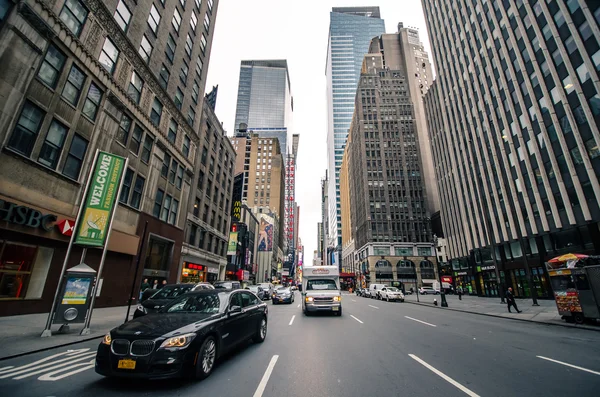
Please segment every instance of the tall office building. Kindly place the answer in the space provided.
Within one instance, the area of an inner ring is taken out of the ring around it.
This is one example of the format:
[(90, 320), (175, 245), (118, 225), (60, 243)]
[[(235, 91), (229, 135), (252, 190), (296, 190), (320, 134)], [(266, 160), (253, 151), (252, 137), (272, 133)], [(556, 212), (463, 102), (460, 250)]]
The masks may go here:
[[(433, 249), (430, 219), (427, 210), (415, 109), (409, 86), (412, 76), (408, 76), (401, 62), (393, 61), (399, 52), (384, 52), (383, 38), (375, 37), (372, 42), (371, 52), (365, 56), (356, 96), (355, 109), (343, 157), (340, 180), (343, 230), (351, 236), (343, 235), (344, 255), (342, 259), (342, 267), (360, 272), (360, 282), (402, 282), (407, 288), (434, 284), (436, 279), (435, 265), (437, 258)], [(356, 270), (355, 263), (361, 267)]]
[(246, 124), (248, 129), (264, 138), (277, 138), (280, 144), (281, 154), (285, 156), (291, 150), (292, 140), (291, 134), (292, 130), (293, 100), (287, 62), (286, 60), (246, 60), (241, 62), (236, 110), (235, 125), (236, 130), (241, 123)]
[(556, 255), (567, 252), (600, 253), (600, 187), (598, 178), (600, 173), (600, 82), (597, 74), (600, 69), (600, 3), (580, 0), (556, 1), (478, 1), (424, 0), (424, 6), (438, 75), (425, 100), (436, 174), (441, 200), (442, 223), (456, 281), (470, 284), (478, 294), (492, 296), (498, 293), (498, 278), (505, 287), (512, 286), (517, 296), (553, 296), (544, 263)]
[(370, 40), (374, 37), (385, 33), (384, 21), (380, 17), (379, 7), (333, 7), (330, 16), (330, 23), (326, 64), (327, 103), (328, 109), (328, 129), (327, 133), (328, 167), (330, 181), (328, 195), (330, 199), (327, 210), (329, 228), (326, 232), (328, 239), (327, 246), (332, 247), (341, 253), (341, 217), (339, 191), (339, 171), (341, 164), (344, 147), (354, 108), (354, 100), (364, 55), (368, 52)]
[[(206, 147), (217, 158), (227, 151), (211, 144), (216, 141), (200, 127), (205, 85), (218, 1), (171, 1), (164, 4), (147, 0), (30, 0), (23, 2), (0, 0), (0, 99), (0, 204), (4, 222), (0, 226), (0, 298), (4, 299), (0, 309), (0, 315), (49, 312), (69, 242), (70, 227), (78, 213), (90, 168), (98, 149), (129, 159), (110, 237), (97, 306), (120, 305), (131, 297), (130, 289), (135, 276), (138, 284), (141, 277), (178, 282), (182, 274), (181, 252), (188, 209), (192, 208), (197, 159), (207, 138), (212, 143)], [(225, 242), (216, 240), (199, 250), (213, 256), (214, 261), (201, 265), (221, 276), (225, 268), (217, 266)], [(100, 262), (100, 250), (88, 250), (85, 263), (97, 270)], [(22, 213), (47, 215), (43, 224), (21, 221)], [(81, 248), (75, 246), (67, 266), (75, 266), (81, 258)], [(139, 273), (135, 275), (137, 251), (144, 237)], [(231, 180), (230, 165), (223, 164), (222, 181)], [(214, 201), (230, 192), (219, 184)]]

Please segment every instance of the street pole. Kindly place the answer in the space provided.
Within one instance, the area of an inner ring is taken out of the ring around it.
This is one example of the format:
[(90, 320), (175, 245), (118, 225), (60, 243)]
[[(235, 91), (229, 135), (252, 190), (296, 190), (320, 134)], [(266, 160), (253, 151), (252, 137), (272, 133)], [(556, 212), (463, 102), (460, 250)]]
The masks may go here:
[[(438, 277), (440, 282), (440, 291), (441, 303), (441, 307), (448, 307), (448, 304), (446, 298), (441, 276), (442, 272), (441, 271), (441, 267), (440, 262), (436, 260), (437, 264), (438, 273)], [(434, 250), (437, 250), (437, 245), (438, 239), (437, 235), (434, 234), (433, 236)]]
[(140, 259), (142, 254), (145, 241), (146, 237), (146, 233), (148, 224), (148, 221), (146, 221), (144, 227), (142, 236), (142, 240), (138, 252), (137, 256), (135, 269), (134, 276), (132, 283), (130, 295), (128, 302), (128, 306), (126, 316), (124, 322), (127, 322), (129, 318), (130, 310), (132, 304), (133, 296), (135, 290), (137, 275), (139, 269)]

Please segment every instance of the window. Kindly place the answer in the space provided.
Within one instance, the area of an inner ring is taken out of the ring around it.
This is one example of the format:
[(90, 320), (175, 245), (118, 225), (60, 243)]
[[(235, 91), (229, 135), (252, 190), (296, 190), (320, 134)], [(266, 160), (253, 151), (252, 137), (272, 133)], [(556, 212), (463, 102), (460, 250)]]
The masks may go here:
[(176, 43), (174, 39), (170, 33), (169, 34), (167, 40), (167, 46), (166, 44), (165, 55), (166, 53), (168, 59), (171, 63), (172, 65), (174, 58), (174, 56), (176, 48)]
[(178, 163), (174, 158), (171, 163), (171, 166), (169, 172), (168, 179), (171, 184), (175, 184), (175, 180), (177, 169), (178, 171)]
[(204, 28), (208, 34), (210, 27), (210, 19), (208, 13), (206, 13), (204, 19)]
[(121, 119), (119, 127), (117, 134), (117, 141), (123, 144), (123, 145), (127, 145), (127, 142), (132, 123), (132, 120), (127, 114), (123, 113)]
[(132, 138), (130, 142), (129, 148), (131, 152), (137, 155), (139, 153), (139, 149), (141, 145), (141, 141), (143, 133), (143, 129), (139, 125), (135, 124), (133, 129)]
[(173, 225), (176, 224), (177, 215), (178, 211), (179, 201), (175, 199), (173, 199), (171, 205), (171, 210), (168, 223), (173, 224)]
[(194, 32), (196, 31), (197, 23), (198, 22), (197, 17), (194, 11), (192, 11), (190, 22), (190, 25), (192, 29)]
[(80, 69), (74, 65), (73, 65), (70, 70), (68, 78), (63, 89), (62, 95), (71, 105), (76, 106), (78, 102), (86, 77)]
[(163, 63), (162, 65), (159, 77), (159, 82), (162, 88), (166, 90), (168, 86), (168, 82), (170, 77), (170, 73), (167, 68)]
[(203, 33), (201, 37), (201, 45), (200, 47), (203, 54), (205, 53), (207, 42), (205, 34)]
[(128, 203), (128, 199), (130, 194), (131, 187), (133, 180), (134, 172), (132, 169), (128, 168), (126, 171), (125, 177), (124, 177), (122, 185), (121, 192), (119, 199), (120, 202), (126, 204)]
[(203, 189), (204, 179), (204, 172), (200, 170), (199, 172), (199, 176), (197, 184), (198, 189), (202, 190)]
[(553, 18), (557, 26), (557, 28), (560, 28), (565, 22), (564, 16), (560, 10), (559, 10), (554, 14)]
[(153, 47), (146, 37), (146, 35), (145, 34), (142, 38), (142, 39), (138, 53), (146, 63), (150, 63), (149, 62), (153, 49)]
[(133, 100), (137, 104), (139, 104), (144, 83), (144, 82), (137, 73), (133, 71), (128, 89), (128, 94)]
[(127, 32), (128, 26), (132, 15), (125, 3), (121, 0), (119, 0), (116, 10), (114, 14), (114, 17), (117, 23), (122, 29), (125, 32)]
[(91, 83), (88, 92), (83, 108), (83, 114), (92, 120), (95, 120), (100, 103), (102, 95), (102, 91), (93, 83)]
[(60, 18), (75, 35), (79, 37), (83, 26), (86, 20), (88, 12), (81, 2), (77, 0), (66, 0), (60, 14)]
[(174, 12), (174, 13), (172, 21), (172, 25), (176, 32), (179, 33), (180, 28), (182, 19), (180, 14), (177, 8), (176, 8)]
[(186, 53), (191, 59), (191, 56), (193, 48), (193, 41), (191, 37), (188, 32), (188, 34), (186, 39), (185, 48)]
[(196, 112), (192, 106), (190, 106), (187, 119), (188, 124), (193, 127), (196, 115)]
[(180, 74), (180, 80), (184, 86), (187, 82), (187, 80), (189, 69), (187, 62), (186, 62), (184, 58)]
[(160, 219), (161, 220), (166, 222), (168, 220), (170, 207), (171, 206), (172, 196), (168, 195), (166, 195), (162, 208)]
[(159, 126), (162, 114), (163, 106), (161, 102), (155, 96), (152, 106), (150, 117), (152, 122), (155, 126)]
[(577, 46), (573, 38), (573, 36), (570, 36), (564, 43), (567, 50), (569, 54), (573, 54), (577, 49)]
[(119, 55), (119, 51), (114, 44), (109, 38), (106, 38), (100, 55), (99, 60), (100, 64), (112, 75), (114, 71), (117, 60)]
[(563, 82), (563, 86), (567, 94), (569, 94), (573, 92), (574, 90), (574, 86), (572, 83), (571, 77), (569, 76), (568, 76), (561, 82)]
[(189, 156), (190, 148), (190, 139), (188, 135), (184, 135), (184, 137), (182, 151), (186, 158), (190, 157)]
[(584, 62), (576, 69), (576, 71), (577, 73), (581, 82), (583, 83), (587, 81), (590, 77), (590, 74), (588, 69)]
[(558, 66), (563, 63), (563, 61), (559, 48), (552, 53), (552, 56), (556, 65), (557, 66)]
[(176, 183), (175, 184), (178, 189), (181, 189), (183, 180), (184, 168), (181, 166), (180, 165), (177, 169)]
[(44, 117), (44, 112), (39, 108), (29, 102), (26, 102), (23, 108), (18, 122), (7, 146), (27, 156), (30, 155), (34, 145), (42, 122)]
[(143, 191), (143, 190), (145, 183), (145, 178), (137, 174), (136, 178), (132, 195), (129, 202), (130, 206), (135, 207), (133, 208), (139, 209), (140, 207)]
[(584, 142), (590, 159), (594, 159), (600, 156), (600, 150), (599, 145), (595, 142), (594, 138), (592, 138)]
[(194, 80), (193, 86), (192, 89), (192, 99), (197, 105), (198, 101), (199, 91), (199, 87), (198, 83)]
[(59, 158), (68, 130), (64, 125), (53, 119), (47, 134), (39, 155), (38, 162), (50, 168), (55, 169), (57, 165)]
[(24, 245), (0, 241), (0, 298), (35, 299), (41, 299), (54, 251), (50, 248), (33, 246), (34, 245)]
[(171, 119), (170, 122), (167, 139), (172, 143), (175, 144), (176, 139), (177, 135), (178, 124), (176, 123), (174, 119)]
[(66, 56), (59, 51), (54, 45), (50, 45), (47, 51), (41, 66), (38, 73), (38, 77), (47, 85), (52, 88), (55, 88), (59, 77), (66, 60)]
[(68, 177), (74, 180), (78, 180), (80, 172), (85, 156), (87, 149), (88, 142), (79, 135), (75, 134), (72, 141), (63, 169), (63, 174)]
[(417, 249), (418, 253), (418, 256), (432, 256), (431, 253), (431, 248), (429, 247), (418, 247)]
[(198, 56), (197, 59), (196, 65), (196, 69), (195, 71), (199, 79), (200, 78), (201, 80), (203, 68), (203, 63), (200, 56)]
[(161, 176), (165, 178), (167, 178), (170, 164), (171, 164), (171, 156), (167, 153), (165, 153), (163, 158), (163, 162), (161, 170)]
[(158, 11), (154, 5), (153, 3), (152, 5), (147, 22), (153, 32), (156, 34), (161, 18), (161, 17)]
[(206, 166), (206, 162), (207, 158), (208, 150), (206, 146), (203, 146), (203, 151), (201, 157), (201, 161), (202, 165)]
[(153, 137), (148, 134), (146, 134), (144, 141), (141, 157), (142, 161), (147, 164), (149, 162), (151, 151), (152, 153), (153, 141), (154, 141)]
[(159, 217), (163, 199), (164, 195), (164, 191), (160, 189), (158, 189), (155, 197), (155, 201), (153, 209), (153, 216), (155, 217)]
[(588, 38), (592, 36), (593, 33), (592, 32), (589, 24), (586, 20), (585, 22), (581, 24), (578, 28), (579, 31), (581, 35), (583, 41), (587, 40)]
[(577, 165), (583, 164), (583, 159), (581, 155), (581, 153), (577, 147), (574, 148), (570, 150), (570, 151), (574, 164)]
[(183, 101), (183, 93), (179, 87), (177, 87), (176, 92), (174, 99), (175, 104), (178, 109), (181, 110)]

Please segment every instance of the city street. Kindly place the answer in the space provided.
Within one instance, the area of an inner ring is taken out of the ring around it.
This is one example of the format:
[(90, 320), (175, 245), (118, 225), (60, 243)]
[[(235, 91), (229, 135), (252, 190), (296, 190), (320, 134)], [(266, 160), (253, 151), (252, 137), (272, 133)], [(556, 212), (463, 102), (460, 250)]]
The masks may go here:
[(269, 325), (267, 339), (263, 344), (251, 344), (222, 360), (208, 379), (200, 382), (181, 380), (147, 382), (104, 378), (96, 374), (93, 368), (94, 356), (99, 340), (42, 352), (0, 362), (0, 386), (6, 396), (42, 397), (57, 396), (233, 396), (431, 396), (557, 396), (561, 395), (597, 396), (600, 388), (600, 332), (536, 324), (450, 311), (404, 303), (388, 303), (347, 294), (343, 296), (343, 316), (304, 316), (299, 306), (300, 295), (297, 291), (295, 304), (274, 306), (269, 302)]

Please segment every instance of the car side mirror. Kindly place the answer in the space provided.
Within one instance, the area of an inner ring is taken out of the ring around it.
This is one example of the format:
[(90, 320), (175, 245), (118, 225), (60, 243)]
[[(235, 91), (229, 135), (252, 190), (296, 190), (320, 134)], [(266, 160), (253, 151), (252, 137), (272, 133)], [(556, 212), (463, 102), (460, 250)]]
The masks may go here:
[(237, 313), (241, 313), (242, 309), (240, 306), (234, 305), (235, 306), (231, 306), (228, 313), (230, 314)]

